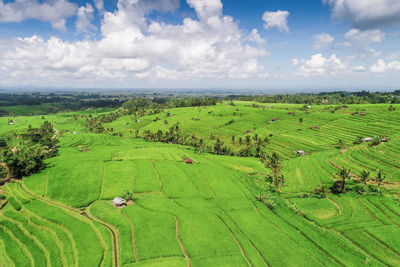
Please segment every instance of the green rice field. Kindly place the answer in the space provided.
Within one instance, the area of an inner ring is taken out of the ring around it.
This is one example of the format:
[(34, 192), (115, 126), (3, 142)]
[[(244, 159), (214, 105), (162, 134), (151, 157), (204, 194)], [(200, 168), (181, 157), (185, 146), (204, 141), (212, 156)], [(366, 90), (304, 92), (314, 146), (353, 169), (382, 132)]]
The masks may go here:
[[(305, 109), (303, 105), (285, 104), (264, 104), (238, 101), (233, 104), (223, 102), (213, 106), (169, 109), (157, 114), (135, 118), (131, 115), (123, 116), (103, 126), (123, 135), (118, 136), (107, 133), (91, 133), (84, 117), (77, 114), (97, 114), (95, 110), (82, 112), (13, 117), (15, 124), (7, 125), (9, 117), (0, 117), (0, 136), (11, 137), (31, 126), (36, 128), (47, 119), (61, 133), (59, 155), (47, 160), (48, 168), (20, 180), (15, 180), (0, 187), (0, 194), (6, 195), (7, 203), (0, 211), (0, 266), (207, 266), (400, 266), (400, 104), (395, 111), (389, 112), (389, 105), (381, 104), (350, 105), (346, 108), (321, 105)], [(269, 142), (264, 149), (266, 153), (277, 153), (283, 160), (283, 171), (286, 181), (279, 192), (269, 193), (277, 206), (271, 210), (256, 198), (261, 194), (268, 193), (262, 177), (269, 172), (258, 158), (207, 154), (188, 146), (146, 141), (140, 137), (144, 131), (166, 131), (178, 122), (182, 134), (204, 139), (205, 144), (213, 145), (210, 135), (236, 147), (241, 146), (231, 142), (232, 138), (251, 136), (268, 137)], [(353, 177), (348, 183), (349, 192), (337, 195), (328, 192), (325, 198), (313, 198), (313, 192), (321, 186), (332, 187), (340, 168), (350, 169)], [(382, 195), (376, 193), (377, 182), (369, 181), (368, 185), (374, 193), (360, 194), (350, 189), (364, 186), (358, 180), (360, 173), (365, 170), (375, 177), (378, 169), (382, 170), (386, 178), (381, 187)], [(121, 209), (113, 207), (112, 199), (124, 196), (127, 192), (134, 193), (134, 202)], [(388, 137), (388, 141), (372, 147), (365, 143), (353, 145), (355, 138)], [(344, 147), (337, 148), (338, 139), (344, 140)], [(299, 149), (307, 152), (303, 157), (295, 154)], [(185, 164), (184, 158), (191, 158), (195, 164)], [(12, 139), (13, 144), (18, 146), (18, 139)]]

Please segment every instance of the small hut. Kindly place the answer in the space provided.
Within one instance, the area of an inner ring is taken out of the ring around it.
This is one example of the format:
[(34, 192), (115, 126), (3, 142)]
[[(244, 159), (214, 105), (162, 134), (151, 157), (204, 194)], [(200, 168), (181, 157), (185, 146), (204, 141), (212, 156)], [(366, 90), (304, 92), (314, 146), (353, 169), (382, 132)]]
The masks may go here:
[(87, 152), (91, 150), (88, 148), (84, 148), (86, 149), (81, 150), (81, 152)]
[(302, 150), (298, 150), (297, 152), (296, 150), (296, 154), (302, 156), (303, 156), (307, 153), (306, 152)]
[(365, 142), (369, 142), (373, 141), (373, 138), (369, 137), (365, 138), (362, 140)]
[(389, 138), (384, 136), (384, 137), (381, 138), (381, 142), (388, 142), (389, 140)]
[(273, 119), (272, 117), (271, 122), (276, 122), (278, 120), (274, 118)]
[(347, 105), (343, 105), (342, 108), (343, 109), (347, 109), (349, 107)]
[(273, 134), (269, 134), (269, 137), (273, 137)]
[(288, 112), (289, 115), (294, 116), (296, 114), (293, 112)]
[(314, 130), (318, 130), (321, 129), (317, 126), (312, 126), (311, 129)]
[(13, 125), (15, 123), (13, 121), (9, 121), (8, 124), (9, 125)]
[(366, 116), (366, 113), (359, 113), (360, 116)]
[(185, 158), (187, 159), (184, 159), (184, 162), (187, 164), (193, 164), (193, 160), (189, 158)]
[(77, 132), (73, 132), (73, 134), (77, 134)]
[(249, 130), (248, 130), (247, 129), (246, 134), (249, 134), (253, 131)]
[(119, 197), (115, 197), (113, 200), (113, 205), (118, 208), (122, 208), (126, 206), (126, 200), (122, 198)]
[(200, 121), (200, 118), (193, 118), (194, 121)]

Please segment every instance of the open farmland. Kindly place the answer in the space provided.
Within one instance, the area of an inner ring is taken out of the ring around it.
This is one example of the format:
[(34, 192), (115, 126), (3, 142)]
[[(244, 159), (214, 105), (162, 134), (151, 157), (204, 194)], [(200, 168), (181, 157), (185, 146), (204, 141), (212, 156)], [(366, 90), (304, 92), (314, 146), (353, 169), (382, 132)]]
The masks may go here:
[[(0, 117), (0, 136), (9, 137), (10, 144), (18, 146), (19, 140), (13, 135), (29, 127), (37, 127), (47, 119), (57, 130), (60, 142), (59, 155), (46, 160), (49, 167), (21, 180), (13, 180), (0, 188), (0, 193), (6, 196), (7, 203), (0, 211), (0, 266), (362, 266), (400, 266), (400, 106), (395, 104), (396, 110), (389, 112), (389, 105), (350, 105), (344, 108), (322, 105), (264, 104), (238, 101), (219, 103), (215, 106), (166, 109), (157, 114), (140, 116), (125, 115), (102, 125), (110, 131), (103, 133), (90, 133), (85, 115), (97, 115), (96, 110), (43, 116), (15, 116), (13, 125), (7, 125), (8, 117)], [(286, 181), (279, 192), (271, 192), (262, 179), (270, 172), (258, 158), (233, 155), (214, 155), (189, 146), (146, 141), (142, 139), (144, 132), (167, 131), (179, 122), (180, 134), (204, 140), (204, 145), (213, 146), (216, 139), (238, 151), (246, 144), (231, 141), (242, 139), (268, 138), (268, 143), (263, 146), (263, 151), (268, 154), (275, 152), (282, 158), (284, 176)], [(322, 186), (331, 187), (337, 178), (336, 173), (342, 168), (350, 169), (353, 178), (347, 182), (348, 193), (338, 195), (327, 192), (324, 198), (315, 198), (314, 191)], [(370, 194), (358, 194), (357, 188), (364, 186), (359, 181), (361, 171), (369, 171), (374, 178), (378, 169), (382, 170), (386, 178), (380, 189), (384, 195), (376, 193), (377, 182), (369, 181)], [(134, 203), (121, 209), (112, 206), (113, 197), (123, 196), (128, 192), (134, 193)], [(368, 143), (352, 144), (358, 138), (388, 137), (388, 141), (371, 147)], [(268, 194), (276, 206), (272, 210), (256, 199), (261, 194)], [(195, 164), (185, 164), (186, 157), (192, 159)], [(295, 155), (298, 150), (306, 151), (304, 156)]]

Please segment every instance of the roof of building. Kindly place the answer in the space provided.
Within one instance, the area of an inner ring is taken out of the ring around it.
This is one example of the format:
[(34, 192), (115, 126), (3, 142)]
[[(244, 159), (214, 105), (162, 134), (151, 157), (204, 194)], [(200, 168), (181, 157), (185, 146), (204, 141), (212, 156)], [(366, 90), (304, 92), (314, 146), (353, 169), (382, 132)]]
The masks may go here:
[(115, 197), (113, 200), (113, 204), (119, 205), (126, 204), (126, 200), (120, 197)]

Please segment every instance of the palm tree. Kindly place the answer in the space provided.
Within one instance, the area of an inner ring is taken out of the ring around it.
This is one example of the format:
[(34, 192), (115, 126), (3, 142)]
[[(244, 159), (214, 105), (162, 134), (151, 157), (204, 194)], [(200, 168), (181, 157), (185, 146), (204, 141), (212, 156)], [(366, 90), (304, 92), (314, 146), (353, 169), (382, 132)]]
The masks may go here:
[(381, 183), (385, 180), (386, 177), (383, 174), (382, 170), (378, 170), (377, 177), (376, 175), (375, 181), (377, 182), (378, 188), (378, 193), (380, 193), (380, 187)]
[(342, 179), (342, 183), (340, 189), (340, 190), (342, 193), (345, 192), (346, 182), (346, 180), (351, 178), (351, 169), (347, 170), (344, 168), (343, 168), (338, 172), (338, 176)]
[(364, 194), (367, 190), (367, 183), (370, 178), (369, 179), (370, 173), (371, 172), (368, 172), (364, 170), (364, 172), (363, 170), (360, 174), (360, 177), (362, 181), (364, 184)]

